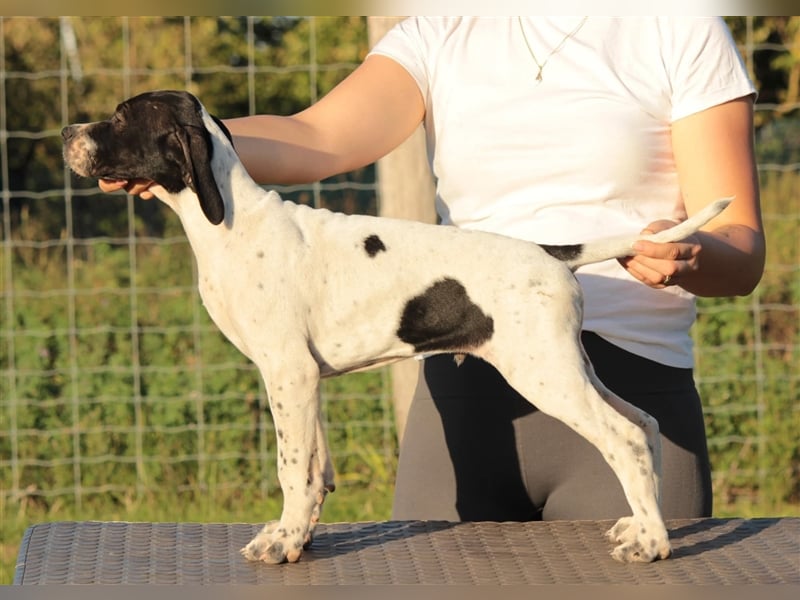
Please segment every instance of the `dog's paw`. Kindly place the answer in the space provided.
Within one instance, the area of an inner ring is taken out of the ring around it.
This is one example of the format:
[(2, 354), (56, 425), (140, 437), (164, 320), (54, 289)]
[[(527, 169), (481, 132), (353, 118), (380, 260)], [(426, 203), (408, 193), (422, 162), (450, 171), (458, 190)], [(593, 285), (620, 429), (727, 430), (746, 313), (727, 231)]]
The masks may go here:
[(311, 546), (315, 529), (320, 520), (322, 506), (327, 493), (333, 490), (333, 484), (319, 491), (314, 498), (314, 503), (309, 508), (309, 515), (301, 514), (299, 522), (305, 525), (284, 525), (281, 520), (268, 522), (256, 536), (240, 551), (243, 556), (249, 560), (263, 562), (270, 564), (279, 564), (285, 562), (297, 562), (305, 549)]
[(250, 561), (264, 562), (270, 564), (279, 564), (285, 562), (296, 562), (300, 559), (303, 549), (309, 547), (311, 540), (310, 532), (301, 532), (297, 529), (289, 531), (280, 526), (280, 521), (269, 522), (241, 551), (241, 554)]
[(671, 554), (671, 548), (666, 530), (663, 525), (657, 524), (648, 525), (637, 521), (634, 517), (623, 517), (605, 534), (609, 540), (618, 544), (611, 553), (612, 558), (621, 562), (652, 562), (658, 559), (667, 559)]
[(623, 541), (625, 532), (629, 530), (633, 521), (633, 517), (623, 517), (618, 520), (612, 528), (605, 533), (605, 537), (612, 542), (619, 542)]
[(667, 559), (671, 554), (671, 549), (669, 543), (661, 544), (653, 538), (649, 543), (647, 547), (639, 541), (624, 543), (617, 546), (611, 553), (612, 558), (620, 562), (629, 563), (638, 562), (649, 563), (659, 559)]

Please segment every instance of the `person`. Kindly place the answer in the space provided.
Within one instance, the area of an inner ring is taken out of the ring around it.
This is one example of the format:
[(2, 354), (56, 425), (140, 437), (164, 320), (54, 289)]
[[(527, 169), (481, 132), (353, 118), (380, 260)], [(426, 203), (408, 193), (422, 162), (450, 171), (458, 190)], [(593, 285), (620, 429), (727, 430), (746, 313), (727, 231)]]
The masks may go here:
[[(665, 518), (704, 517), (712, 513), (710, 469), (701, 403), (693, 381), (693, 351), (689, 330), (695, 318), (695, 296), (747, 295), (758, 283), (764, 266), (764, 245), (753, 137), (754, 89), (724, 22), (718, 18), (605, 17), (423, 17), (406, 19), (388, 32), (351, 74), (313, 106), (291, 116), (258, 115), (226, 120), (246, 169), (264, 185), (310, 182), (367, 165), (388, 153), (424, 123), (431, 167), (436, 180), (436, 208), (443, 224), (495, 232), (548, 244), (570, 244), (610, 235), (660, 231), (722, 196), (736, 197), (727, 209), (700, 232), (676, 244), (638, 243), (636, 257), (579, 268), (577, 275), (585, 295), (584, 345), (601, 380), (620, 396), (654, 416), (659, 421), (663, 450), (663, 514)], [(447, 355), (424, 359), (400, 451), (393, 519), (471, 520), (604, 519), (631, 514), (619, 484), (597, 451), (580, 437), (518, 396), (488, 364), (469, 358), (459, 366)], [(148, 181), (106, 181), (100, 188), (150, 196)]]

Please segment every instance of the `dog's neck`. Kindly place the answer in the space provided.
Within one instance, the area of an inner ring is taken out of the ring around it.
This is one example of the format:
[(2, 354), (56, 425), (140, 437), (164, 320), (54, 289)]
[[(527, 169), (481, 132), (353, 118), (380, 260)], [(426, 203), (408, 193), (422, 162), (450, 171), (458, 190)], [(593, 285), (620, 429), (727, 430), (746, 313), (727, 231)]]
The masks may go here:
[(252, 179), (239, 159), (232, 144), (211, 117), (204, 111), (203, 117), (206, 127), (211, 135), (213, 146), (211, 166), (216, 183), (225, 204), (225, 216), (223, 222), (218, 225), (210, 223), (202, 210), (196, 193), (188, 187), (177, 193), (170, 193), (160, 186), (154, 187), (154, 194), (177, 213), (189, 238), (193, 245), (197, 236), (197, 243), (207, 243), (209, 235), (226, 235), (236, 228), (238, 220), (247, 218), (248, 212), (256, 206), (268, 201), (268, 194)]

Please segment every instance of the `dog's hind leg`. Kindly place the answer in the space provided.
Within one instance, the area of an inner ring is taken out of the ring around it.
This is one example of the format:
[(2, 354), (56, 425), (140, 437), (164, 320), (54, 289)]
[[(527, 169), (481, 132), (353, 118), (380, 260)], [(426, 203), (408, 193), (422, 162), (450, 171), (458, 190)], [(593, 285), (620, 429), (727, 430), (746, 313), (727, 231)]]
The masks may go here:
[(583, 353), (584, 365), (588, 376), (593, 386), (604, 400), (615, 410), (627, 419), (642, 429), (647, 439), (647, 446), (652, 458), (653, 469), (652, 474), (656, 495), (660, 506), (661, 492), (661, 439), (659, 433), (658, 421), (649, 414), (624, 400), (607, 388), (597, 376), (591, 363), (584, 350)]
[[(270, 405), (277, 435), (278, 459), (278, 476), (283, 494), (283, 510), (279, 521), (268, 523), (241, 552), (247, 559), (269, 563), (294, 562), (300, 558), (303, 548), (310, 543), (313, 528), (318, 520), (327, 485), (332, 484), (332, 472), (319, 414), (319, 372), (316, 363), (308, 356), (274, 370), (268, 365), (262, 369), (269, 393)], [(285, 348), (285, 356), (299, 356)]]
[(577, 336), (565, 340), (563, 331), (554, 333), (546, 352), (537, 352), (535, 356), (524, 357), (519, 348), (508, 349), (515, 354), (507, 354), (495, 347), (485, 356), (504, 376), (509, 383), (541, 411), (563, 422), (595, 446), (618, 477), (633, 514), (620, 520), (607, 535), (618, 544), (611, 554), (615, 559), (626, 562), (646, 562), (670, 556), (670, 545), (659, 507), (658, 476), (654, 461), (661, 460), (657, 422), (652, 417), (630, 405), (602, 386), (585, 357)]
[[(645, 435), (649, 452), (651, 457), (653, 485), (658, 503), (660, 508), (661, 488), (661, 442), (658, 423), (652, 416), (622, 399), (607, 388), (596, 375), (587, 355), (583, 352), (585, 369), (593, 386), (604, 400), (615, 410), (629, 421), (641, 428)], [(606, 534), (607, 538), (619, 544), (612, 555), (619, 560), (627, 560), (624, 555), (628, 548), (636, 548), (637, 536), (633, 517), (623, 517)], [(659, 558), (666, 558), (671, 553), (668, 544), (666, 549), (659, 554)]]

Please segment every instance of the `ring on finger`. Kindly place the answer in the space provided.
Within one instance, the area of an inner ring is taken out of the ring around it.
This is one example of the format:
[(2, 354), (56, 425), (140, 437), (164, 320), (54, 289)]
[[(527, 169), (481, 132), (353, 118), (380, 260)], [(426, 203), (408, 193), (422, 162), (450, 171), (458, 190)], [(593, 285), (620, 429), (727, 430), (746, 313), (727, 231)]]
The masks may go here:
[(662, 284), (666, 286), (669, 285), (672, 278), (672, 276), (670, 275), (666, 275), (663, 280)]

